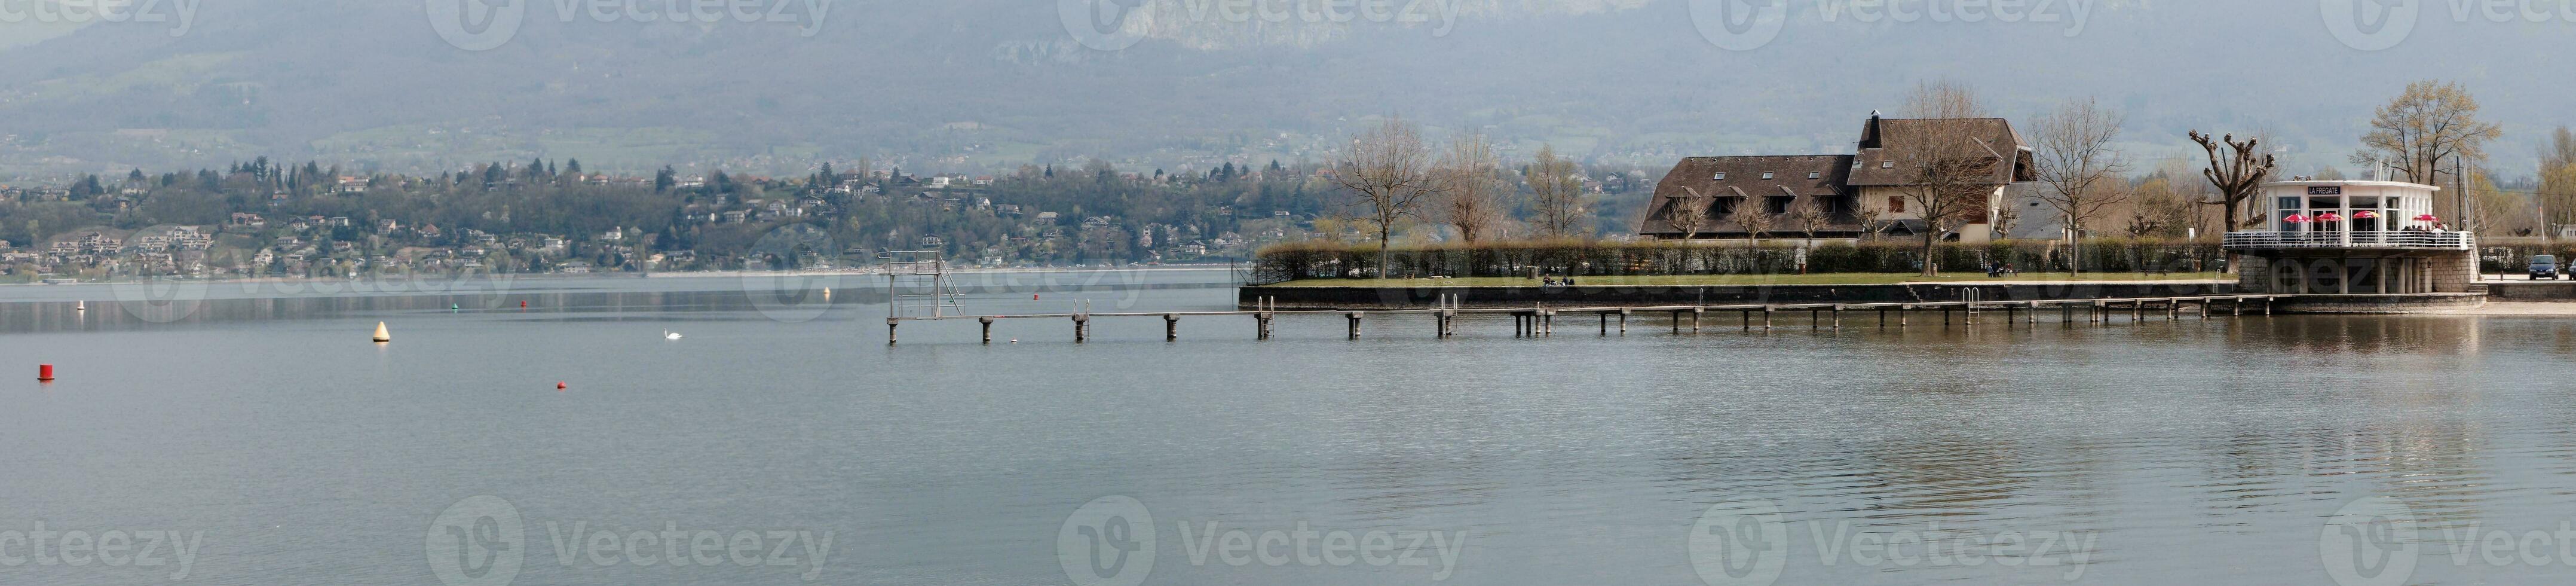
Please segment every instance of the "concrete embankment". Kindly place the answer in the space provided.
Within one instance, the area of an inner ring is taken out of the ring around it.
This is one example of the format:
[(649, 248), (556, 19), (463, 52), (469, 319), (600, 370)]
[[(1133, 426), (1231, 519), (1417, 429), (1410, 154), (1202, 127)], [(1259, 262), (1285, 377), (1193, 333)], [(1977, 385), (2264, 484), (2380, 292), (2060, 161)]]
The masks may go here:
[(1254, 310), (1267, 299), (1277, 310), (1367, 311), (1435, 308), (1447, 297), (1463, 308), (1594, 307), (1830, 303), (1912, 303), (1964, 301), (1972, 289), (1985, 302), (2221, 296), (2237, 292), (2234, 281), (1930, 283), (1867, 285), (1664, 286), (1583, 285), (1579, 279), (1576, 287), (1371, 287), (1249, 286), (1238, 289), (1238, 307)]

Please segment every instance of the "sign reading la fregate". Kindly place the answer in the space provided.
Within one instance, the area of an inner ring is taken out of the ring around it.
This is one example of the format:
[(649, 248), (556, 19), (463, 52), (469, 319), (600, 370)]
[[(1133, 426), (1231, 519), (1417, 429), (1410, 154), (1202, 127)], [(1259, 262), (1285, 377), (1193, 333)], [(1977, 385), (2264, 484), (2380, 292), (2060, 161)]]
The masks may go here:
[(2308, 189), (2308, 195), (2342, 195), (2344, 192), (2342, 186), (2310, 186)]

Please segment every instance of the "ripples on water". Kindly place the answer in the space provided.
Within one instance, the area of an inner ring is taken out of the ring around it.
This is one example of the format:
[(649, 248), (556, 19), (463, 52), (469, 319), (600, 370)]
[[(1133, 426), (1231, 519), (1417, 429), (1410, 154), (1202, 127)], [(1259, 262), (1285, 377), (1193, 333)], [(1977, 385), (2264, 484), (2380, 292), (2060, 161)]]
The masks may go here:
[[(1506, 319), (1464, 321), (1460, 340), (1432, 340), (1429, 321), (1372, 317), (1365, 341), (1341, 340), (1339, 317), (1287, 318), (1278, 341), (1254, 343), (1249, 319), (1185, 319), (1182, 343), (1162, 343), (1159, 319), (1097, 322), (1094, 344), (1072, 346), (1066, 322), (1004, 322), (996, 336), (1023, 343), (976, 346), (973, 321), (905, 325), (903, 346), (882, 345), (883, 290), (842, 278), (828, 312), (777, 314), (820, 299), (739, 288), (737, 280), (567, 281), (451, 294), (210, 298), (172, 315), (126, 310), (102, 294), (86, 313), (22, 290), (0, 295), (1, 354), (62, 364), (67, 379), (49, 388), (20, 383), (1, 419), (0, 523), (201, 526), (215, 541), (193, 580), (224, 584), (337, 582), (435, 583), (420, 557), (420, 526), (463, 496), (503, 495), (535, 518), (621, 523), (814, 528), (841, 534), (823, 583), (1063, 584), (1054, 535), (1068, 513), (1100, 495), (1130, 495), (1150, 508), (1162, 537), (1151, 584), (1429, 583), (1430, 568), (1192, 565), (1178, 526), (1467, 531), (1471, 541), (1451, 584), (1698, 584), (1686, 546), (1691, 525), (1711, 503), (1756, 499), (1777, 504), (1791, 523), (1783, 583), (2064, 583), (2071, 568), (1909, 565), (1819, 558), (1816, 536), (1941, 530), (1989, 539), (2006, 531), (2099, 533), (2080, 583), (2326, 583), (2317, 546), (2324, 519), (2357, 498), (2396, 496), (2429, 521), (2529, 531), (2569, 520), (2576, 450), (2561, 372), (2576, 347), (2576, 321), (2445, 317), (2277, 317), (2084, 326), (1807, 330), (1670, 334), (1652, 319), (1608, 339), (1573, 326), (1551, 340), (1512, 340)], [(1157, 275), (1137, 280), (986, 288), (969, 303), (980, 312), (1054, 312), (1087, 298), (1101, 311), (1212, 310), (1232, 302), (1222, 277)], [(527, 583), (801, 583), (793, 571), (559, 568), (540, 528)], [(2434, 550), (2415, 581), (2524, 581), (2567, 575), (2568, 567), (2459, 567)], [(396, 344), (375, 349), (360, 338), (376, 320), (395, 322)], [(25, 572), (29, 576), (111, 583), (142, 575)]]

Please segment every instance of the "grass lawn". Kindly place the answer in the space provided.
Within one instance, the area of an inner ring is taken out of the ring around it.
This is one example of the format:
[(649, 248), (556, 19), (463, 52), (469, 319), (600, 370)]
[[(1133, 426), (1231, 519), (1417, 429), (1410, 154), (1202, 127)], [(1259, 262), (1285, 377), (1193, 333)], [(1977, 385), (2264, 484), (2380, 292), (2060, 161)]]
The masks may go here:
[[(2005, 278), (1990, 278), (1982, 273), (1952, 273), (1932, 278), (1913, 274), (1860, 273), (1753, 275), (1710, 275), (1578, 277), (1578, 286), (1706, 286), (1755, 285), (1873, 285), (1915, 283), (1996, 283), (2213, 280), (2225, 278), (2221, 273), (2085, 273), (2080, 276), (2069, 273), (2027, 273)], [(1523, 278), (1482, 277), (1446, 279), (1309, 279), (1276, 284), (1281, 287), (1514, 287), (1539, 286), (1541, 281)]]

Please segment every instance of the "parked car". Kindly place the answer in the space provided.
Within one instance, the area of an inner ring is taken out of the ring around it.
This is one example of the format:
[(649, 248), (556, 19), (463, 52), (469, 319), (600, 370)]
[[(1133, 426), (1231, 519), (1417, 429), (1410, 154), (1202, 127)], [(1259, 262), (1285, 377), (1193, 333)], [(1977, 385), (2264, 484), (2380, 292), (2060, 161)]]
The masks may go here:
[(2548, 279), (2555, 280), (2559, 278), (2559, 267), (2556, 258), (2552, 255), (2535, 255), (2530, 258), (2528, 270), (2528, 274), (2531, 280)]

